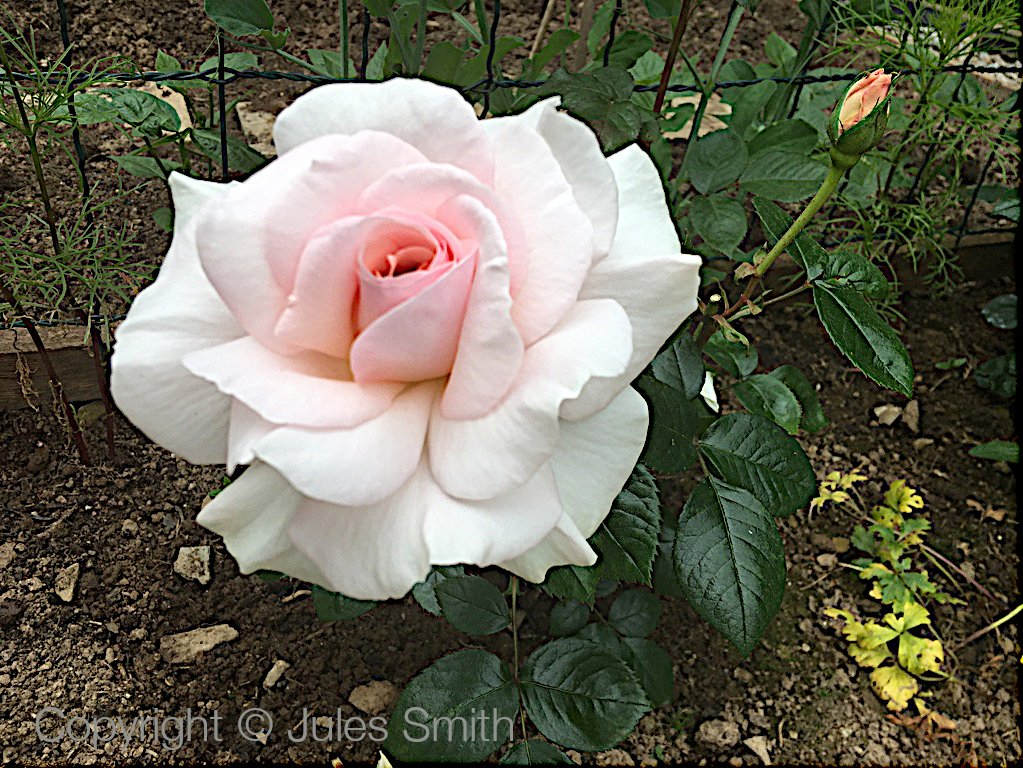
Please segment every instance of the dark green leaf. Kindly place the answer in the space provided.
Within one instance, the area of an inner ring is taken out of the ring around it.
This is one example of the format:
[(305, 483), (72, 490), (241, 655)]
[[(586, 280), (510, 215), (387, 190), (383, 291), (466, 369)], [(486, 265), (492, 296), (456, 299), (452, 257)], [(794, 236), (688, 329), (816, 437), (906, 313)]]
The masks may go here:
[[(744, 138), (750, 138), (749, 134), (755, 132), (755, 127), (759, 122), (760, 114), (778, 88), (778, 84), (771, 81), (763, 81), (752, 85), (734, 88), (736, 95), (731, 99), (732, 111), (728, 123), (731, 129)], [(723, 94), (721, 99), (728, 101)]]
[(986, 361), (977, 366), (974, 374), (977, 384), (1003, 397), (1014, 397), (1016, 392), (1016, 356), (1014, 351), (1005, 355), (999, 356)]
[(824, 264), (824, 277), (829, 279), (833, 284), (854, 289), (871, 298), (882, 299), (888, 295), (889, 283), (879, 268), (863, 255), (850, 250), (836, 250), (827, 254), (827, 260)]
[(179, 61), (173, 56), (167, 53), (162, 50), (158, 50), (155, 61), (155, 70), (159, 72), (178, 72), (183, 70)]
[(629, 590), (622, 593), (614, 602), (609, 610), (608, 619), (609, 624), (622, 635), (628, 637), (643, 638), (649, 636), (654, 630), (659, 622), (662, 608), (660, 599), (650, 592), (641, 590)]
[(366, 613), (376, 606), (377, 602), (357, 600), (338, 593), (331, 592), (313, 584), (312, 589), (312, 601), (319, 620), (325, 622), (348, 621)]
[(573, 761), (566, 755), (549, 743), (536, 739), (529, 740), (517, 743), (499, 760), (499, 764), (524, 765), (554, 765), (561, 764), (574, 765)]
[[(445, 656), (414, 678), (398, 699), (384, 746), (386, 751), (401, 760), (414, 763), (449, 762), (481, 762), (514, 738), (519, 698), (514, 681), (508, 675), (506, 666), (496, 655), (480, 650), (464, 650)], [(475, 727), (480, 712), (485, 712), (488, 719), (485, 726)]]
[(274, 26), (273, 16), (265, 0), (205, 0), (204, 8), (207, 15), (218, 25), (230, 33), (238, 36), (257, 35), (263, 30), (272, 30)]
[(173, 232), (173, 219), (174, 221), (173, 211), (167, 207), (158, 207), (152, 214), (154, 221), (158, 226), (166, 232)]
[[(794, 240), (788, 251), (807, 274), (808, 279), (814, 279), (821, 275), (829, 257), (826, 251), (803, 231)], [(794, 222), (776, 204), (762, 197), (754, 197), (752, 202), (762, 224), (769, 242), (773, 247)]]
[(806, 199), (815, 193), (826, 175), (827, 169), (825, 165), (802, 154), (780, 150), (760, 153), (752, 158), (739, 180), (742, 186), (749, 192), (773, 200), (791, 202)]
[(790, 44), (774, 32), (770, 32), (765, 42), (765, 52), (769, 60), (777, 67), (784, 71), (792, 61), (796, 58), (797, 52)]
[(102, 91), (110, 97), (119, 118), (129, 124), (150, 135), (159, 135), (160, 131), (178, 132), (181, 127), (180, 119), (177, 113), (169, 103), (150, 93), (132, 89), (109, 89)]
[(779, 150), (801, 154), (808, 154), (816, 147), (818, 139), (818, 133), (812, 125), (800, 119), (788, 119), (773, 124), (756, 135), (749, 143), (748, 148), (751, 157), (768, 151)]
[[(241, 71), (258, 68), (258, 60), (254, 53), (247, 52), (238, 52), (234, 53), (227, 53), (224, 57), (224, 65), (226, 69)], [(201, 63), (197, 71), (202, 72), (207, 72), (211, 71), (215, 73), (219, 71), (219, 57), (215, 56), (207, 59)]]
[(678, 16), (681, 4), (681, 0), (644, 0), (644, 4), (652, 18), (661, 19), (669, 18), (674, 19)]
[(653, 47), (653, 43), (649, 36), (641, 32), (633, 30), (627, 30), (617, 35), (612, 46), (608, 61), (609, 66), (627, 70), (636, 64), (639, 58)]
[(653, 706), (658, 707), (670, 703), (674, 690), (674, 671), (671, 657), (662, 647), (650, 640), (644, 638), (626, 637), (622, 639), (623, 659), (638, 677)]
[(733, 486), (710, 476), (699, 483), (687, 502), (680, 516), (674, 554), (674, 562), (679, 582), (689, 602), (702, 617), (735, 645), (744, 656), (749, 656), (780, 607), (785, 585), (785, 565), (782, 541), (772, 517), (760, 501), (744, 489)]
[(793, 435), (797, 433), (802, 413), (801, 407), (794, 393), (780, 380), (765, 374), (756, 374), (735, 384), (733, 390), (740, 402), (751, 412), (774, 422)]
[(865, 374), (880, 385), (909, 396), (912, 392), (914, 372), (908, 353), (897, 335), (856, 290), (823, 283), (815, 283), (813, 287), (814, 301), (822, 322), (830, 337), (842, 353)]
[[(229, 169), (244, 174), (255, 170), (267, 162), (266, 158), (258, 152), (242, 142), (228, 136), (228, 163)], [(205, 155), (217, 163), (221, 162), (220, 136), (218, 131), (193, 129), (192, 134), (196, 147)]]
[(561, 94), (563, 106), (577, 117), (593, 125), (605, 151), (610, 151), (636, 139), (644, 125), (653, 120), (653, 115), (632, 102), (634, 81), (628, 72), (619, 68), (609, 67), (596, 69), (586, 73), (568, 73), (564, 70), (558, 70), (540, 91), (542, 95)]
[(787, 515), (806, 505), (816, 490), (816, 479), (808, 459), (798, 442), (767, 420), (750, 414), (736, 413), (723, 416), (715, 421), (700, 439), (699, 447), (714, 475), (732, 486), (743, 488), (762, 502), (767, 511), (774, 515)]
[(970, 449), (969, 454), (974, 457), (1005, 462), (1018, 463), (1020, 452), (1018, 443), (1000, 440), (994, 440), (976, 446)]
[(649, 709), (647, 697), (631, 669), (611, 652), (592, 642), (574, 638), (563, 638), (541, 646), (530, 656), (521, 672), (521, 690), (526, 710), (538, 730), (551, 741), (577, 750), (596, 751), (608, 749), (626, 737)]
[(641, 376), (635, 386), (644, 394), (649, 404), (650, 416), (650, 425), (647, 443), (641, 458), (643, 462), (656, 471), (668, 474), (682, 473), (695, 462), (697, 457), (694, 441), (705, 426), (710, 417), (710, 412), (702, 398), (687, 399), (679, 392), (649, 376)]
[(748, 223), (743, 205), (737, 200), (723, 194), (717, 194), (710, 196), (697, 196), (692, 202), (690, 217), (694, 231), (702, 238), (706, 244), (728, 256), (732, 255), (745, 236), (748, 228)]
[(465, 51), (446, 41), (440, 41), (431, 47), (421, 74), (422, 77), (444, 83), (457, 83), (456, 74), (466, 55)]
[(566, 636), (574, 634), (584, 627), (588, 622), (590, 614), (590, 608), (585, 604), (575, 600), (556, 604), (551, 610), (549, 622), (549, 633), (553, 636)]
[(740, 342), (727, 340), (719, 328), (708, 340), (704, 348), (706, 354), (734, 377), (741, 378), (747, 376), (756, 369), (758, 362), (758, 355), (753, 345), (745, 345)]
[(430, 572), (425, 580), (413, 586), (412, 591), (413, 596), (423, 609), (432, 614), (440, 616), (442, 611), (436, 595), (435, 589), (438, 584), (447, 579), (464, 575), (464, 568), (460, 566), (435, 566)]
[(705, 195), (720, 190), (736, 181), (743, 172), (747, 161), (747, 149), (744, 141), (733, 131), (725, 129), (710, 133), (697, 139), (687, 152), (684, 165), (691, 182), (698, 192)]
[(705, 368), (700, 351), (690, 334), (683, 330), (668, 348), (658, 354), (651, 363), (651, 372), (657, 380), (684, 394), (686, 398), (693, 399), (701, 392), (706, 374)]
[[(319, 73), (333, 78), (344, 78), (344, 73), (342, 57), (338, 51), (323, 49), (307, 49), (306, 54), (311, 66)], [(353, 77), (356, 72), (353, 61), (349, 60), (348, 76)]]
[(1017, 303), (1017, 296), (1014, 292), (999, 296), (987, 303), (982, 310), (982, 315), (988, 323), (997, 328), (1004, 329), (1015, 329), (1017, 325), (1018, 314)]
[(653, 478), (643, 465), (639, 464), (634, 469), (626, 485), (613, 502), (611, 511), (591, 538), (591, 542), (600, 557), (597, 568), (601, 577), (612, 578), (649, 584), (653, 560), (656, 554), (657, 540), (661, 514), (657, 487)]
[(591, 605), (595, 598), (595, 590), (599, 576), (596, 568), (569, 565), (556, 567), (549, 570), (542, 586), (547, 592), (556, 597), (574, 600)]
[(484, 578), (477, 576), (461, 576), (445, 579), (435, 585), (434, 589), (444, 617), (458, 630), (473, 635), (483, 635), (492, 634), (508, 627), (510, 618), (507, 604), (500, 590)]
[[(153, 158), (134, 155), (127, 155), (123, 156), (116, 156), (111, 158), (122, 170), (134, 176), (141, 178), (166, 180), (167, 176), (160, 168), (160, 164)], [(171, 171), (181, 168), (180, 164), (174, 161), (161, 159), (161, 162), (168, 175)]]
[(548, 40), (532, 60), (532, 71), (534, 75), (538, 74), (546, 65), (566, 51), (571, 45), (579, 39), (579, 34), (573, 30), (566, 28), (560, 28), (551, 34)]
[(812, 433), (818, 432), (826, 426), (828, 422), (825, 416), (816, 391), (813, 386), (798, 369), (788, 364), (771, 371), (769, 375), (776, 378), (787, 386), (795, 396), (802, 410), (802, 415), (800, 421), (800, 427)]

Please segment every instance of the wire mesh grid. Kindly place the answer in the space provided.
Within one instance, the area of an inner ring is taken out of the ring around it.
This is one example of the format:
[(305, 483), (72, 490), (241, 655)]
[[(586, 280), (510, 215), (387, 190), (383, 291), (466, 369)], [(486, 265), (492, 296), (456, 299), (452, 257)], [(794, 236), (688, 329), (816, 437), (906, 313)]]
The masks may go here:
[[(98, 80), (88, 74), (79, 75), (79, 81), (90, 77), (93, 84), (164, 83), (199, 81), (215, 86), (220, 138), (220, 177), (226, 182), (230, 177), (228, 147), (227, 86), (248, 80), (288, 81), (316, 85), (351, 82), (371, 82), (365, 77), (370, 60), (369, 43), (373, 18), (364, 5), (361, 17), (361, 58), (356, 65), (357, 77), (347, 78), (293, 71), (233, 68), (225, 64), (225, 42), (222, 33), (217, 32), (217, 66), (198, 71), (157, 72), (151, 71), (103, 73)], [(482, 118), (490, 112), (490, 96), (494, 91), (507, 88), (532, 89), (546, 86), (546, 81), (499, 77), (495, 67), (495, 56), (502, 13), (501, 0), (492, 0), (485, 77), (467, 86), (453, 86), (465, 95), (472, 95), (482, 99)], [(809, 68), (813, 53), (821, 43), (822, 35), (818, 35), (802, 70), (788, 77), (773, 76), (715, 81), (710, 87), (712, 92), (735, 88), (748, 88), (766, 82), (797, 86), (789, 116), (797, 111), (804, 86), (825, 83), (850, 82), (861, 76), (857, 72), (812, 74)], [(998, 150), (993, 148), (985, 160), (975, 186), (964, 207), (964, 214), (958, 226), (951, 229), (957, 249), (965, 236), (1014, 231), (1010, 228), (969, 229), (969, 222), (979, 197), (979, 192), (997, 157)], [(1023, 74), (1023, 65), (974, 65), (970, 54), (961, 64), (944, 68), (942, 72), (958, 74), (952, 99), (956, 99), (968, 76), (978, 74)], [(82, 186), (82, 199), (89, 199), (91, 188), (85, 154), (78, 125), (73, 122), (72, 139)], [(634, 90), (641, 93), (661, 90), (675, 94), (704, 93), (702, 86), (687, 84), (657, 85), (635, 84)], [(65, 0), (56, 0), (61, 39), (66, 51), (71, 49), (68, 9)], [(617, 0), (610, 21), (608, 40), (603, 53), (603, 64), (607, 64), (622, 13), (622, 0)], [(936, 148), (933, 143), (926, 148), (925, 160), (912, 180), (911, 189), (904, 199), (909, 200), (917, 193), (928, 161)], [(117, 321), (123, 315), (104, 315), (96, 313), (87, 318), (78, 317), (70, 324)], [(20, 72), (5, 72), (0, 78), (0, 82), (35, 80), (34, 76)], [(918, 74), (916, 69), (902, 69), (897, 73), (903, 77)], [(74, 121), (75, 111), (73, 95), (69, 104), (69, 112)], [(51, 321), (36, 319), (35, 325), (48, 326)], [(947, 112), (942, 121), (947, 122), (951, 117)]]

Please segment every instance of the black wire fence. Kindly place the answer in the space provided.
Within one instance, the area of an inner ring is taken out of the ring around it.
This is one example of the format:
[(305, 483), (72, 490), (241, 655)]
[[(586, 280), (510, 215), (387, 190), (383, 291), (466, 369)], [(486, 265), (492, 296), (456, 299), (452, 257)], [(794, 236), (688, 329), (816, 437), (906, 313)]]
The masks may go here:
[[(357, 77), (345, 78), (304, 72), (231, 68), (225, 64), (225, 42), (222, 33), (217, 33), (217, 66), (198, 71), (159, 72), (153, 71), (103, 73), (98, 79), (94, 73), (83, 73), (62, 83), (66, 85), (88, 81), (92, 84), (165, 83), (200, 81), (215, 87), (220, 137), (220, 176), (224, 181), (230, 178), (228, 150), (227, 86), (250, 80), (287, 81), (315, 85), (349, 82), (367, 82), (366, 73), (370, 61), (369, 42), (373, 18), (364, 7), (361, 16), (361, 60), (355, 64)], [(482, 100), (484, 117), (490, 110), (490, 94), (501, 89), (534, 89), (548, 85), (547, 81), (506, 78), (498, 75), (494, 61), (501, 18), (501, 0), (493, 0), (485, 76), (472, 84), (460, 86), (445, 84)], [(714, 93), (726, 89), (753, 87), (766, 81), (796, 87), (789, 116), (797, 111), (804, 86), (826, 83), (850, 82), (861, 76), (857, 73), (813, 74), (809, 68), (813, 53), (820, 44), (823, 34), (818, 34), (801, 71), (789, 77), (775, 76), (716, 81), (712, 86)], [(969, 224), (985, 181), (995, 163), (999, 150), (996, 146), (981, 165), (979, 176), (964, 206), (962, 220), (949, 231), (955, 238), (955, 248), (968, 235), (1013, 232), (1013, 227), (988, 227), (971, 231)], [(957, 97), (968, 76), (980, 74), (1023, 74), (1023, 65), (972, 65), (972, 54), (959, 65), (943, 68), (942, 72), (959, 74), (952, 99)], [(72, 136), (83, 198), (89, 199), (92, 187), (72, 96), (68, 106), (73, 125)], [(635, 92), (654, 92), (660, 89), (672, 94), (694, 94), (705, 92), (701, 85), (689, 84), (655, 85), (635, 84)], [(72, 51), (66, 0), (56, 0), (61, 40), (66, 52)], [(922, 177), (936, 146), (933, 142), (926, 148), (924, 161), (920, 165), (904, 201), (909, 201), (917, 194)], [(606, 60), (616, 35), (622, 8), (619, 0), (610, 21), (609, 41), (604, 50)], [(37, 77), (23, 72), (11, 72), (0, 78), (0, 84), (9, 81), (36, 81)], [(88, 319), (93, 322), (117, 320), (121, 317), (95, 314)], [(917, 70), (903, 69), (897, 74), (905, 76), (917, 74)], [(68, 68), (71, 64), (67, 52), (61, 62)], [(39, 319), (34, 324), (48, 326), (47, 320)], [(947, 112), (944, 121), (952, 118)], [(86, 216), (92, 215), (86, 206)]]

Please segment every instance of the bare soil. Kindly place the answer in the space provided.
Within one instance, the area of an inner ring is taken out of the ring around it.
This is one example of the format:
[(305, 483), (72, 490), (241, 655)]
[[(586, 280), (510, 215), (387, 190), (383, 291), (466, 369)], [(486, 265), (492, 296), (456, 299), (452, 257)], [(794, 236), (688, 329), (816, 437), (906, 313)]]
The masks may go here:
[[(0, 412), (0, 746), (4, 763), (29, 765), (281, 762), (375, 762), (377, 749), (370, 741), (291, 744), (285, 734), (308, 714), (338, 719), (362, 714), (347, 701), (356, 687), (378, 679), (400, 687), (441, 654), (478, 643), (422, 610), (411, 598), (382, 605), (350, 623), (321, 624), (303, 584), (241, 576), (217, 537), (193, 523), (203, 498), (222, 481), (221, 467), (193, 467), (149, 443), (124, 422), (118, 423), (118, 456), (87, 469), (76, 462), (54, 410)], [(876, 425), (875, 406), (906, 403), (850, 369), (804, 306), (784, 307), (748, 323), (765, 369), (793, 363), (816, 383), (830, 424), (820, 435), (800, 437), (818, 473), (861, 466), (870, 479), (864, 493), (876, 497), (896, 478), (922, 490), (934, 528), (930, 543), (994, 594), (990, 600), (965, 584), (942, 584), (968, 605), (935, 609), (935, 628), (945, 641), (953, 681), (933, 685), (932, 707), (957, 722), (953, 734), (932, 741), (893, 723), (822, 611), (829, 605), (869, 612), (865, 585), (839, 564), (855, 555), (836, 551), (835, 539), (849, 538), (854, 521), (839, 511), (795, 515), (781, 522), (790, 574), (785, 601), (764, 642), (746, 661), (679, 600), (668, 601), (656, 638), (673, 656), (677, 685), (673, 703), (646, 716), (635, 734), (613, 752), (575, 757), (602, 765), (704, 763), (762, 764), (744, 740), (761, 736), (774, 765), (1007, 765), (1020, 760), (1017, 629), (1010, 624), (965, 646), (963, 640), (1019, 603), (1015, 479), (1008, 467), (967, 456), (972, 444), (1015, 434), (1009, 403), (982, 389), (964, 371), (1012, 347), (1012, 334), (987, 327), (978, 311), (991, 298), (1014, 288), (1004, 271), (981, 268), (948, 296), (910, 285), (899, 308), (906, 318), (903, 333), (918, 372), (919, 427)], [(69, 3), (77, 58), (122, 53), (148, 68), (159, 46), (190, 65), (209, 56), (213, 30), (196, 0), (160, 7), (129, 0)], [(85, 717), (222, 714), (221, 739), (195, 739), (169, 753), (156, 744), (92, 746), (67, 736), (47, 744), (35, 730), (35, 717), (48, 705)], [(280, 26), (292, 28), (292, 49), (337, 46), (335, 3), (273, 1)], [(795, 41), (802, 27), (794, 1), (764, 0), (751, 23), (742, 24), (732, 49), (758, 62), (769, 31)], [(138, 259), (157, 265), (167, 239), (149, 223), (153, 209), (168, 202), (158, 184), (137, 189), (114, 209), (138, 237)], [(184, 665), (169, 663), (159, 652), (162, 637), (219, 623), (232, 626), (239, 636)], [(36, 28), (41, 51), (60, 51), (56, 17), (49, 0), (8, 1), (17, 23)], [(687, 38), (707, 59), (716, 45), (729, 4), (715, 0), (698, 5)], [(92, 175), (108, 193), (121, 183), (109, 158), (121, 139), (101, 128), (86, 135)], [(206, 586), (184, 579), (172, 570), (180, 546), (212, 546), (212, 580)], [(304, 86), (281, 82), (257, 82), (237, 88), (262, 109), (276, 111)], [(265, 709), (277, 725), (265, 745), (244, 740), (233, 727), (240, 712), (255, 706)], [(0, 192), (32, 197), (29, 167), (1, 147)], [(543, 640), (551, 601), (542, 596), (527, 601), (522, 634), (527, 650)], [(540, 3), (508, 3), (504, 31), (532, 39)], [(661, 477), (664, 514), (677, 514), (694, 480)], [(54, 593), (61, 572), (76, 564), (81, 569), (69, 603)], [(74, 175), (54, 173), (58, 205), (69, 205), (76, 193)], [(640, 2), (624, 4), (633, 21), (666, 32), (666, 24), (648, 20)], [(274, 687), (263, 688), (264, 677), (278, 659), (291, 665)], [(88, 429), (93, 456), (103, 457), (102, 424)], [(968, 368), (944, 372), (934, 364), (958, 357), (968, 358)], [(496, 637), (485, 646), (507, 657), (507, 640)], [(697, 733), (725, 733), (716, 746)], [(386, 29), (374, 26), (373, 48)], [(984, 517), (970, 501), (995, 512)]]

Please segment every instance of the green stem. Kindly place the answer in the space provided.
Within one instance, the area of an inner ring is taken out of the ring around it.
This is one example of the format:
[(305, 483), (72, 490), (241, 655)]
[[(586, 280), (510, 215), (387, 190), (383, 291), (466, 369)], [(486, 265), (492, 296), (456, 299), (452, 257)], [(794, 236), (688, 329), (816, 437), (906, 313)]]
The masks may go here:
[(419, 73), (423, 65), (423, 55), (425, 48), (427, 13), (428, 0), (419, 0), (419, 13), (417, 23), (415, 59), (415, 74)]
[(986, 627), (972, 634), (961, 642), (960, 647), (964, 646), (1005, 623), (1011, 620), (1023, 610), (1023, 602), (1009, 613)]
[(743, 5), (735, 4), (731, 12), (712, 64), (711, 70), (707, 80), (703, 84), (703, 91), (694, 116), (692, 126), (689, 135), (689, 142), (696, 140), (708, 104), (715, 87), (724, 60), (745, 9)]
[(781, 237), (760, 263), (756, 266), (755, 276), (762, 277), (781, 253), (790, 245), (834, 192), (842, 178), (848, 169), (837, 162), (833, 162), (825, 178), (817, 192), (797, 219)]
[[(513, 678), (517, 686), (519, 685), (519, 669), (520, 661), (518, 635), (517, 606), (518, 586), (518, 577), (512, 574), (510, 583), (511, 593), (511, 608), (510, 615), (513, 640)], [(525, 714), (522, 702), (522, 698), (520, 694), (519, 699), (519, 712), (522, 731), (522, 738), (526, 739), (526, 727)]]
[(694, 0), (682, 0), (672, 39), (660, 80), (653, 107), (654, 115), (659, 115), (664, 102), (671, 75), (683, 36), (694, 4)]
[(342, 75), (346, 79), (350, 76), (349, 67), (349, 35), (350, 37), (349, 23), (348, 0), (340, 0), (339, 5), (339, 29), (341, 37), (341, 46), (340, 50), (342, 62)]

